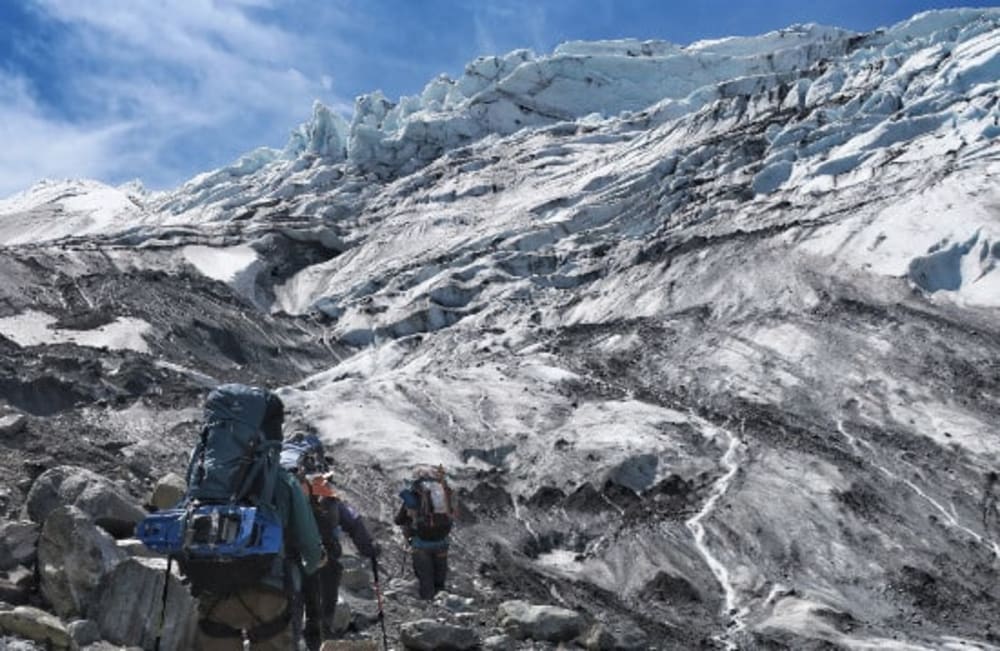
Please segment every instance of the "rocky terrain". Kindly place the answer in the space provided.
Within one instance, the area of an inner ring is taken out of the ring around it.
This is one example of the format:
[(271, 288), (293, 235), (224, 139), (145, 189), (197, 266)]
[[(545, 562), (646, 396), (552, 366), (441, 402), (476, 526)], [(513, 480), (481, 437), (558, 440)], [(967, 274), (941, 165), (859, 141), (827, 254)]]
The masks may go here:
[[(350, 124), (319, 104), (282, 151), (263, 149), (166, 193), (81, 182), (47, 182), (0, 203), (0, 513), (27, 543), (8, 553), (6, 597), (42, 608), (90, 633), (74, 639), (146, 646), (162, 574), (128, 539), (129, 520), (165, 474), (183, 470), (208, 388), (227, 380), (281, 387), (293, 430), (315, 431), (331, 447), (343, 494), (365, 514), (382, 544), (390, 644), (431, 649), (449, 635), (490, 648), (555, 648), (558, 640), (592, 649), (1000, 649), (993, 621), (1000, 597), (1000, 512), (997, 507), (1000, 271), (1000, 11), (935, 11), (866, 35), (807, 24), (764, 35), (677, 46), (652, 42), (570, 43), (543, 57), (527, 52), (477, 59), (459, 80), (434, 79), (421, 96), (392, 103), (377, 94), (360, 98)], [(393, 519), (399, 490), (416, 465), (444, 463), (464, 507), (454, 540), (450, 592), (431, 604), (418, 602)], [(361, 577), (349, 593), (350, 637), (380, 639), (369, 586)], [(135, 600), (141, 631), (119, 631), (103, 618), (124, 583), (147, 586), (150, 598)], [(102, 564), (71, 580), (52, 562), (65, 538), (88, 540)], [(89, 476), (116, 499), (44, 486), (77, 484)], [(170, 623), (182, 649), (187, 603), (172, 608)], [(3, 608), (0, 625), (10, 633), (25, 612)], [(73, 598), (53, 597), (68, 580)], [(127, 503), (131, 517), (107, 510)], [(6, 637), (10, 649), (34, 647)]]

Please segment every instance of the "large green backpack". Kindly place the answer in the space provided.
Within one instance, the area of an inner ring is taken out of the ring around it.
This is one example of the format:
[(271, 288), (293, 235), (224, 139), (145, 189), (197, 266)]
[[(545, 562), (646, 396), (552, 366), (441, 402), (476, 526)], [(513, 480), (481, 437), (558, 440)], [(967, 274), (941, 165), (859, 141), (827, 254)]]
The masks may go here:
[(247, 502), (266, 508), (273, 508), (274, 489), (278, 478), (281, 445), (280, 432), (276, 439), (269, 439), (261, 427), (270, 401), (277, 400), (270, 392), (260, 388), (237, 384), (227, 384), (219, 387), (210, 393), (205, 405), (205, 413), (200, 439), (192, 453), (187, 475), (188, 490), (186, 500), (202, 503)]
[(228, 383), (213, 390), (206, 401), (204, 422), (199, 440), (192, 453), (187, 473), (188, 490), (183, 500), (173, 509), (152, 514), (139, 523), (136, 535), (148, 546), (177, 560), (195, 595), (206, 592), (222, 595), (230, 594), (257, 583), (270, 574), (281, 574), (285, 551), (284, 528), (275, 501), (275, 490), (280, 477), (281, 421), (284, 409), (277, 397), (264, 389)]

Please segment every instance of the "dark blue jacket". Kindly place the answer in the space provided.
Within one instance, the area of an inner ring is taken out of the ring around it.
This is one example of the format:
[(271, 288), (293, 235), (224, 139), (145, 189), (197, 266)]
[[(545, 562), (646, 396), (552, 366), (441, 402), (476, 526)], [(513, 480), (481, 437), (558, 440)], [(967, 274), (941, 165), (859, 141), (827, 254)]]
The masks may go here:
[(334, 559), (340, 557), (342, 553), (339, 537), (341, 531), (346, 532), (351, 539), (359, 554), (365, 558), (373, 558), (376, 554), (376, 548), (359, 512), (342, 500), (325, 496), (319, 500), (318, 508), (314, 512), (328, 556)]

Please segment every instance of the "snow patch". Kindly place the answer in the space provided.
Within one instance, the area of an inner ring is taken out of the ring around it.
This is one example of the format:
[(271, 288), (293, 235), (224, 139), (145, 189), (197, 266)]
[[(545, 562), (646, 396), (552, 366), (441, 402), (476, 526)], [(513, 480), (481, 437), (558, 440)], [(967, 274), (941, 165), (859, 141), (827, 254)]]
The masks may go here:
[(198, 269), (203, 275), (225, 283), (231, 283), (243, 272), (258, 261), (258, 254), (253, 248), (247, 245), (242, 245), (230, 247), (214, 247), (198, 245), (193, 245), (182, 248), (181, 253), (187, 261)]
[(82, 180), (78, 181), (42, 181), (28, 190), (0, 202), (0, 245), (24, 244), (58, 239), (69, 236), (105, 233), (124, 230), (148, 220), (150, 216), (138, 202), (136, 195), (95, 181)]
[(15, 316), (0, 318), (0, 334), (12, 340), (21, 346), (53, 345), (67, 343), (96, 348), (106, 348), (120, 350), (131, 350), (142, 353), (149, 353), (149, 347), (143, 336), (152, 332), (152, 325), (140, 319), (129, 317), (119, 317), (115, 321), (91, 330), (79, 330), (61, 329), (53, 327), (58, 320), (54, 317), (42, 312), (30, 310)]
[(969, 197), (981, 192), (981, 179), (955, 174), (950, 183), (937, 185), (925, 191), (906, 198), (874, 215), (860, 214), (815, 230), (801, 245), (802, 251), (831, 257), (852, 267), (883, 275), (907, 278), (926, 292), (949, 297), (962, 304), (994, 307), (1000, 306), (1000, 274), (996, 271), (1000, 257), (1000, 216), (995, 207), (1000, 205), (1000, 189), (990, 188), (987, 195), (970, 202)]

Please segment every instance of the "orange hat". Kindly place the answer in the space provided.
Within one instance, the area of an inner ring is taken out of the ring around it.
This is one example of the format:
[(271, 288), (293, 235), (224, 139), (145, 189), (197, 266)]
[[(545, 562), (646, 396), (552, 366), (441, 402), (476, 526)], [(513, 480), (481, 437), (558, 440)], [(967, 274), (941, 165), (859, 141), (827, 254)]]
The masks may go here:
[(329, 474), (315, 474), (307, 477), (302, 480), (303, 488), (310, 496), (323, 497), (329, 497), (336, 498), (337, 494), (329, 482)]

